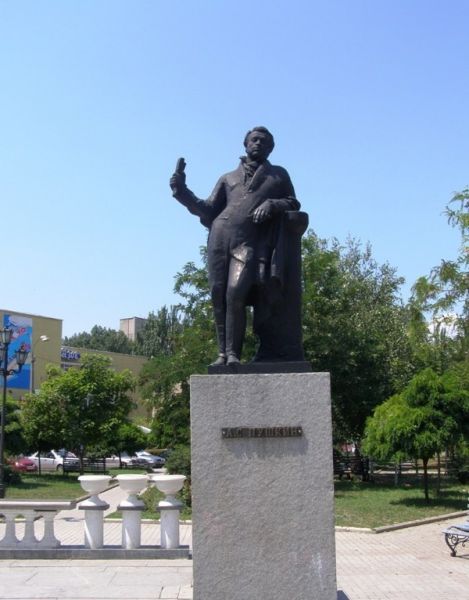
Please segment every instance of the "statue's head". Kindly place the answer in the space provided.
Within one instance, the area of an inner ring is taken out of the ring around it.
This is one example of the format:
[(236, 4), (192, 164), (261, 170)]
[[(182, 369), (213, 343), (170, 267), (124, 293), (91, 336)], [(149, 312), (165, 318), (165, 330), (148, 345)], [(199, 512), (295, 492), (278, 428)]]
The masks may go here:
[(267, 128), (262, 126), (257, 126), (248, 131), (244, 139), (244, 147), (246, 148), (246, 152), (249, 157), (256, 159), (266, 159), (272, 151), (275, 145), (273, 136)]

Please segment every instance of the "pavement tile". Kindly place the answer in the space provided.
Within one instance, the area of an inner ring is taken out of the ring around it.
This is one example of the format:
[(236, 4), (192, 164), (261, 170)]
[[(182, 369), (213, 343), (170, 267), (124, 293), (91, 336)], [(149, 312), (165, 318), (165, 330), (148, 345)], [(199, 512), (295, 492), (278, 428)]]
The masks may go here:
[(178, 600), (192, 600), (193, 596), (193, 590), (191, 586), (182, 586), (180, 592), (178, 596)]
[(158, 598), (162, 600), (166, 600), (171, 599), (169, 600), (177, 599), (179, 593), (180, 587), (181, 586), (178, 585), (174, 586), (165, 586), (162, 590)]

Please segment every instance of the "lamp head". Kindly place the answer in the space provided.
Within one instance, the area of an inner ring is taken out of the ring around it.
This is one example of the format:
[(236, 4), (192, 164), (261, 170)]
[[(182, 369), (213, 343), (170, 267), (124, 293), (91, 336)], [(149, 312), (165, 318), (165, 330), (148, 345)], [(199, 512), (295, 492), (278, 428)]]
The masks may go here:
[(0, 341), (3, 345), (7, 345), (11, 342), (12, 334), (12, 330), (6, 327), (1, 330), (0, 331)]
[(28, 356), (29, 352), (22, 347), (20, 349), (15, 352), (16, 360), (18, 365), (20, 371), (21, 369), (25, 363)]

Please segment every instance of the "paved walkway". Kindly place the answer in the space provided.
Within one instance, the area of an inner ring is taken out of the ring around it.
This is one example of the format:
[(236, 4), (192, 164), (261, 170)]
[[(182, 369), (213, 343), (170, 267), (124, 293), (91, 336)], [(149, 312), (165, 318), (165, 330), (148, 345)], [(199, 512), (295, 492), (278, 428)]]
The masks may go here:
[[(381, 534), (353, 532), (336, 532), (338, 600), (451, 600), (469, 598), (469, 548), (458, 548), (458, 556), (452, 559), (441, 532), (447, 525), (463, 520), (460, 518)], [(144, 600), (149, 599), (192, 600), (192, 562), (188, 560), (142, 560), (0, 560), (0, 598), (4, 600)], [(83, 544), (83, 511), (75, 510), (58, 514), (55, 535), (65, 544)], [(142, 544), (159, 544), (159, 525), (151, 523), (142, 526)], [(105, 544), (119, 544), (121, 532), (120, 524), (105, 522)], [(106, 500), (112, 505), (108, 512), (113, 511), (122, 497), (119, 487), (105, 494)], [(185, 524), (181, 529), (181, 544), (191, 544), (191, 526)], [(226, 600), (274, 600), (269, 598), (234, 598)], [(276, 600), (301, 600), (290, 598)]]
[(460, 517), (452, 520), (413, 527), (391, 532), (376, 534), (349, 532), (336, 532), (338, 590), (344, 591), (348, 600), (452, 600), (469, 598), (469, 548), (458, 547), (458, 556), (454, 558), (450, 556), (450, 552), (444, 541), (442, 530), (449, 525), (461, 522), (465, 519)]

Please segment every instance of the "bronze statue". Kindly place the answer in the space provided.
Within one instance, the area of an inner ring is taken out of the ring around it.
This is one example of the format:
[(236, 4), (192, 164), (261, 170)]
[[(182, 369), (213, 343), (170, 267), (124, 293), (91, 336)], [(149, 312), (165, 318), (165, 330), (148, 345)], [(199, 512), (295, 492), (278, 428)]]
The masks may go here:
[(200, 200), (186, 185), (184, 159), (179, 159), (175, 172), (169, 181), (173, 196), (191, 212), (199, 217), (202, 224), (209, 228), (207, 253), (209, 283), (216, 325), (219, 354), (213, 365), (237, 365), (240, 361), (246, 326), (246, 307), (252, 304), (254, 311), (253, 328), (259, 339), (259, 347), (253, 361), (303, 361), (301, 337), (300, 240), (307, 226), (307, 214), (298, 212), (301, 204), (297, 200), (289, 175), (284, 168), (272, 165), (267, 159), (274, 147), (273, 135), (264, 127), (255, 127), (246, 134), (244, 141), (246, 153), (237, 169), (221, 176), (208, 200)]

